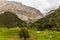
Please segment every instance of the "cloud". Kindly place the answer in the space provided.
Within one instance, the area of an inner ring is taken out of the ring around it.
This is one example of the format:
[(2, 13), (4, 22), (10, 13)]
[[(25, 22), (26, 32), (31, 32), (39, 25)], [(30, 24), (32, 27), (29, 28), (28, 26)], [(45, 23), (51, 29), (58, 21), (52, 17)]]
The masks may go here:
[(0, 0), (1, 1), (8, 1), (6, 0)]
[[(60, 5), (59, 0), (13, 0), (14, 1), (20, 2), (25, 5), (36, 8), (37, 9), (41, 11), (44, 15), (51, 10), (58, 8), (59, 4), (58, 6), (59, 3)], [(9, 0), (11, 1), (13, 1), (11, 0)]]
[(60, 0), (59, 1), (59, 6), (60, 4)]

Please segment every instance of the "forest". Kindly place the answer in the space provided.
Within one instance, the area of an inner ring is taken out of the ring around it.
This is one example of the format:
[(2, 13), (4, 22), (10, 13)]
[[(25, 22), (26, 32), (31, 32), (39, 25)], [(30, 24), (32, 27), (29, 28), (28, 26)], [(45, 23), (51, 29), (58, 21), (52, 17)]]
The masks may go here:
[(34, 29), (35, 28), (37, 30), (41, 30), (39, 31), (47, 29), (50, 30), (60, 30), (60, 8), (56, 9), (58, 10), (54, 10), (56, 11), (47, 16), (41, 19), (40, 19), (37, 21), (33, 23), (28, 23), (28, 24), (24, 21), (18, 18), (17, 15), (16, 15), (11, 12), (5, 12), (2, 14), (0, 14), (0, 25), (1, 29), (3, 27), (10, 28), (17, 27), (21, 28), (19, 27), (25, 27)]

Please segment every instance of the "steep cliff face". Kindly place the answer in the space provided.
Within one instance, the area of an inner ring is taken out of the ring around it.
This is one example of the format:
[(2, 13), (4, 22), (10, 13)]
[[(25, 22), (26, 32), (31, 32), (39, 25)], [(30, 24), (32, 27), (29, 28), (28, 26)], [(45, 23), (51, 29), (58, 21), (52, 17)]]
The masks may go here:
[(43, 16), (40, 11), (34, 8), (26, 6), (20, 3), (11, 1), (4, 1), (0, 2), (0, 14), (1, 14), (7, 11), (11, 12), (16, 14), (20, 19), (29, 23), (30, 21), (32, 23), (43, 17)]

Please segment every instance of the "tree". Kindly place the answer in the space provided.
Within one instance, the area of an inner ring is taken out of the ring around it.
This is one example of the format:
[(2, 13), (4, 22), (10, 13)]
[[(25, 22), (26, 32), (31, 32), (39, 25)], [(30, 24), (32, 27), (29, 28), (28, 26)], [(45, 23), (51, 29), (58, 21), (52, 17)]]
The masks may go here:
[(22, 28), (19, 33), (20, 38), (24, 38), (24, 40), (28, 40), (26, 39), (30, 37), (30, 36), (27, 29), (26, 28)]

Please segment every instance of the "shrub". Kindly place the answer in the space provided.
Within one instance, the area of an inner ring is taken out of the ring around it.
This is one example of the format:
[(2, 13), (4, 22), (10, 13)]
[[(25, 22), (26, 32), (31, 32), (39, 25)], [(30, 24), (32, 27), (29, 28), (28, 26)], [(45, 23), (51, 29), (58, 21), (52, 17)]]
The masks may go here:
[(23, 28), (22, 28), (19, 33), (20, 38), (24, 38), (24, 40), (25, 40), (30, 37), (30, 36), (27, 29)]

